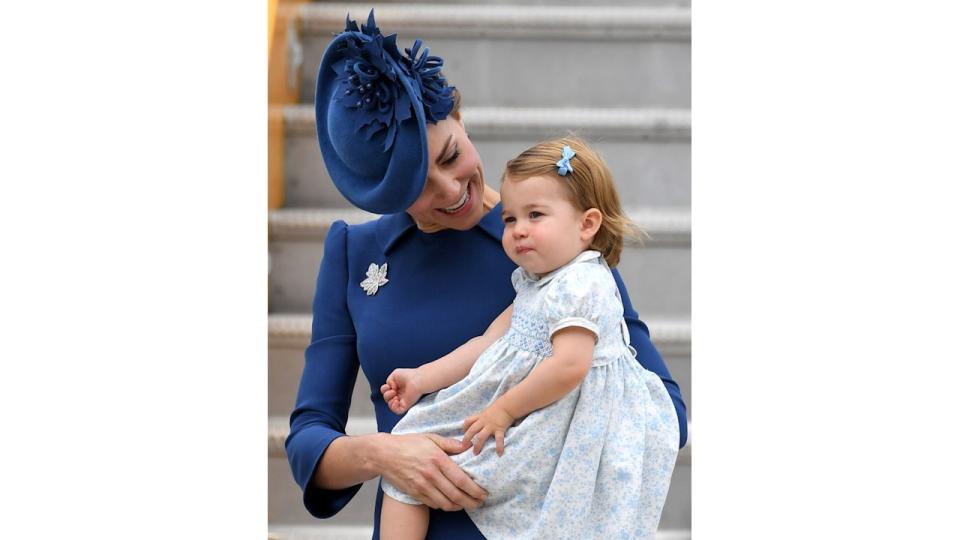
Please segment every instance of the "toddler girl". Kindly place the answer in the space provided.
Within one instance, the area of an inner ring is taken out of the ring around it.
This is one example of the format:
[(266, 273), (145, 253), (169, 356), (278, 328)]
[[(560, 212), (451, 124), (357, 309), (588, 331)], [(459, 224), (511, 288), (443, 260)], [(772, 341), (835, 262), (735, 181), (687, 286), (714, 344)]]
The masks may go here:
[[(679, 445), (679, 427), (674, 405), (659, 377), (640, 366), (631, 347), (619, 293), (610, 268), (617, 265), (624, 241), (632, 226), (624, 215), (608, 169), (599, 156), (581, 140), (569, 137), (538, 144), (507, 163), (501, 192), (504, 227), (502, 243), (507, 255), (520, 266), (511, 275), (517, 298), (484, 332), (445, 356), (419, 368), (394, 370), (380, 389), (390, 409), (399, 415), (410, 409), (394, 428), (393, 434), (434, 433), (447, 437), (462, 437), (464, 447), (474, 449), (450, 457), (489, 493), (483, 505), (467, 514), (488, 539), (653, 538), (666, 497)], [(385, 480), (380, 529), (382, 539), (426, 537), (429, 510)]]

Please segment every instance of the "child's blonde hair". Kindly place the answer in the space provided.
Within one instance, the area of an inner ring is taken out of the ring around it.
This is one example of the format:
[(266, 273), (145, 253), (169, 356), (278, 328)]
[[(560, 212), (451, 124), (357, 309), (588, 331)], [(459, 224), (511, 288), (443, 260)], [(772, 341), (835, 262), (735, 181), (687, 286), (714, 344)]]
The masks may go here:
[[(639, 238), (642, 234), (639, 228), (627, 218), (623, 210), (609, 169), (602, 158), (582, 140), (572, 135), (538, 143), (508, 162), (501, 181), (520, 181), (537, 176), (549, 176), (558, 180), (564, 188), (572, 205), (581, 212), (595, 207), (602, 215), (601, 225), (589, 247), (600, 252), (611, 269), (619, 263), (625, 237)], [(573, 170), (563, 176), (559, 176), (557, 162), (561, 159), (564, 146), (568, 146), (577, 154), (569, 160)]]

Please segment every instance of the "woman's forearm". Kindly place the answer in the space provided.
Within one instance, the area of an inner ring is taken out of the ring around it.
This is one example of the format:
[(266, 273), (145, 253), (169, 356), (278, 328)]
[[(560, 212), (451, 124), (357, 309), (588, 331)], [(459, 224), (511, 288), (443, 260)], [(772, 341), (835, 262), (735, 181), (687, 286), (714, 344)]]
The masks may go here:
[(362, 483), (381, 474), (378, 457), (380, 449), (385, 441), (383, 433), (377, 433), (368, 435), (339, 437), (330, 443), (323, 455), (314, 475), (313, 481), (316, 486), (325, 489), (342, 489)]

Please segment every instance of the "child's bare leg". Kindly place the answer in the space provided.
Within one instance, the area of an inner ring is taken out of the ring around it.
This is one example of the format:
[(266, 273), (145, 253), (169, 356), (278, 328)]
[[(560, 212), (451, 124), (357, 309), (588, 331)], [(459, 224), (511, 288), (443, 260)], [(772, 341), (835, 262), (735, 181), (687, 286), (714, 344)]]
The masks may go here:
[(429, 508), (424, 505), (411, 505), (400, 502), (384, 494), (382, 502), (380, 525), (380, 539), (385, 540), (423, 540), (426, 536), (429, 520)]

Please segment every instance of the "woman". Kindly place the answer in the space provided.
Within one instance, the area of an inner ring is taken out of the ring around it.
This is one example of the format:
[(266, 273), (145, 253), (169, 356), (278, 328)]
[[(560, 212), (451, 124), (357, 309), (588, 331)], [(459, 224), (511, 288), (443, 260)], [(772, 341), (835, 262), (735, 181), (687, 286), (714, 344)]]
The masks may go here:
[[(316, 104), (318, 139), (328, 172), (341, 193), (359, 208), (386, 215), (378, 220), (348, 227), (341, 220), (333, 224), (326, 238), (313, 307), (313, 328), (286, 448), (295, 479), (304, 491), (305, 508), (317, 518), (332, 517), (350, 501), (364, 481), (380, 476), (433, 509), (427, 538), (483, 538), (463, 510), (481, 505), (486, 493), (447, 457), (470, 447), (432, 435), (393, 435), (389, 433), (400, 417), (390, 411), (378, 390), (371, 393), (380, 434), (350, 437), (343, 435), (358, 367), (362, 367), (372, 389), (379, 389), (395, 367), (415, 367), (440, 357), (480, 333), (512, 302), (515, 292), (509, 279), (516, 266), (502, 250), (499, 195), (484, 182), (484, 169), (459, 113), (459, 95), (441, 76), (442, 59), (421, 51), (419, 39), (405, 56), (396, 48), (396, 36), (382, 36), (371, 14), (362, 29), (348, 19), (346, 30), (335, 38), (324, 54), (318, 73)], [(638, 362), (661, 377), (677, 409), (681, 447), (686, 439), (686, 411), (680, 392), (632, 306), (618, 271), (614, 273)], [(378, 489), (373, 536), (378, 539), (382, 491)]]

